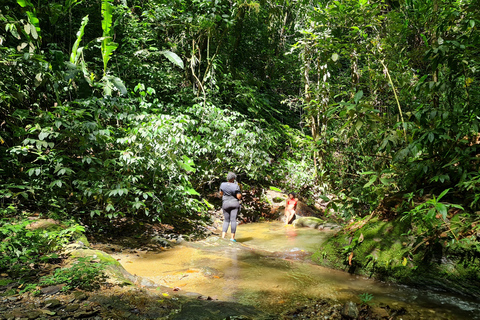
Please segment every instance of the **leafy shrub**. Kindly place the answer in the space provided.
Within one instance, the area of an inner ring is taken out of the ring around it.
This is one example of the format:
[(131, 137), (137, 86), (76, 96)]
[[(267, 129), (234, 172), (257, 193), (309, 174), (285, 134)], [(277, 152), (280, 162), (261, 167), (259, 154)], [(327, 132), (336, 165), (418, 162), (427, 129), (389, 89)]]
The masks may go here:
[(66, 284), (61, 290), (66, 291), (77, 288), (84, 290), (91, 290), (98, 289), (107, 277), (103, 271), (104, 267), (101, 263), (93, 262), (91, 257), (86, 257), (82, 258), (78, 258), (76, 262), (69, 268), (57, 268), (52, 275), (41, 277), (39, 284), (42, 286), (48, 286), (62, 284)]
[(29, 220), (14, 222), (4, 219), (0, 223), (0, 271), (7, 272), (12, 276), (18, 276), (32, 272), (39, 263), (47, 261), (50, 259), (58, 257), (55, 251), (65, 244), (69, 242), (74, 234), (83, 230), (83, 226), (75, 225), (65, 229), (49, 230), (38, 229), (32, 230), (26, 227), (33, 222)]

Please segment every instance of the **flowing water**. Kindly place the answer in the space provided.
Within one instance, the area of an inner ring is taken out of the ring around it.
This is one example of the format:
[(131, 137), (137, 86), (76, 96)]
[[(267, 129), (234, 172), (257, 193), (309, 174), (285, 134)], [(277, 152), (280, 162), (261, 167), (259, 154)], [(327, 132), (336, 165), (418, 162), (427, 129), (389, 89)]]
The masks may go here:
[(333, 233), (304, 228), (296, 229), (291, 226), (286, 227), (278, 221), (240, 225), (237, 230), (237, 244), (214, 236), (202, 241), (183, 243), (161, 252), (138, 252), (122, 253), (114, 255), (130, 273), (147, 278), (158, 284), (174, 288), (180, 292), (194, 292), (226, 301), (232, 301), (255, 306), (268, 311), (279, 311), (296, 303), (310, 299), (331, 298), (341, 303), (349, 300), (360, 303), (359, 294), (366, 293), (373, 295), (370, 304), (381, 305), (388, 305), (397, 309), (404, 307), (408, 312), (402, 319), (480, 319), (480, 301), (466, 297), (443, 292), (390, 284), (318, 266), (308, 260), (310, 253), (321, 247), (323, 242)]

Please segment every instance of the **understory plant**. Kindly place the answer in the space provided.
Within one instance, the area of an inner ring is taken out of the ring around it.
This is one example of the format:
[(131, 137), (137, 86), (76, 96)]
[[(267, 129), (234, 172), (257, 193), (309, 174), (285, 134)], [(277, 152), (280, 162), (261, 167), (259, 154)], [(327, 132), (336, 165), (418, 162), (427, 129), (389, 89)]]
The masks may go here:
[(84, 231), (83, 227), (76, 224), (66, 228), (61, 227), (48, 230), (31, 228), (32, 220), (27, 220), (13, 221), (9, 219), (1, 219), (0, 224), (0, 271), (8, 274), (12, 277), (20, 277), (37, 273), (36, 271), (40, 264), (48, 262), (49, 260), (58, 258), (57, 251), (79, 233)]
[(64, 268), (58, 268), (50, 275), (40, 278), (39, 285), (42, 286), (49, 286), (63, 284), (62, 291), (67, 291), (78, 288), (78, 289), (90, 291), (100, 288), (100, 285), (104, 283), (107, 277), (103, 271), (105, 266), (99, 262), (95, 262), (92, 257), (79, 257), (71, 266)]

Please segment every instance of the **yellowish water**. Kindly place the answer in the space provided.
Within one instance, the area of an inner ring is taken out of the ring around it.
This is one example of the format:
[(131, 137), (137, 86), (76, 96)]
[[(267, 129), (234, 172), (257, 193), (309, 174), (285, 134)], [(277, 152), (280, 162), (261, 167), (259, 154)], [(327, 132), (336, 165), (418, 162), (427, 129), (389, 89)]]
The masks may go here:
[(240, 225), (237, 230), (237, 244), (215, 236), (195, 243), (183, 243), (161, 252), (122, 253), (114, 255), (130, 273), (147, 278), (159, 284), (178, 289), (182, 292), (194, 292), (221, 300), (234, 301), (272, 310), (277, 310), (303, 299), (331, 298), (342, 302), (351, 300), (360, 304), (359, 294), (368, 293), (374, 296), (371, 303), (386, 304), (395, 308), (405, 307), (410, 313), (402, 319), (479, 319), (475, 309), (479, 308), (476, 301), (445, 294), (392, 285), (315, 265), (308, 261), (308, 253), (317, 250), (332, 233), (309, 229), (296, 229), (290, 226), (286, 227), (277, 222)]

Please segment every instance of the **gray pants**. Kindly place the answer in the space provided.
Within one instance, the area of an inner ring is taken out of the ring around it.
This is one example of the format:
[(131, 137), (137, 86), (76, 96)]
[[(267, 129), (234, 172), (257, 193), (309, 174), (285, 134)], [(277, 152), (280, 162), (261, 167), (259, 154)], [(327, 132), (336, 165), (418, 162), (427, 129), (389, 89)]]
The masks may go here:
[(238, 201), (228, 201), (223, 203), (222, 207), (224, 216), (224, 220), (223, 225), (222, 232), (227, 232), (229, 224), (231, 224), (231, 233), (235, 233), (236, 231), (237, 224), (236, 220), (238, 213), (240, 209), (240, 205)]

